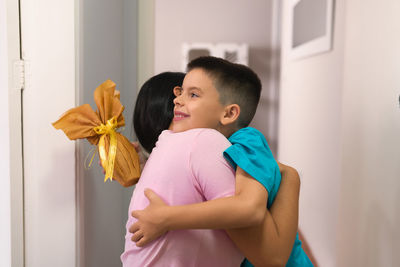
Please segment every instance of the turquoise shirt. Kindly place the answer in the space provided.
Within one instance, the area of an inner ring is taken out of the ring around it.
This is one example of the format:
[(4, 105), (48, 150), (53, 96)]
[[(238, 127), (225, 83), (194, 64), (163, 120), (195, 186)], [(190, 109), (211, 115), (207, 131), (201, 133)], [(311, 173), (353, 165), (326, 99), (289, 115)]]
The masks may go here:
[[(235, 168), (239, 166), (250, 175), (264, 186), (268, 192), (267, 208), (270, 208), (277, 194), (281, 181), (281, 176), (278, 165), (273, 156), (270, 150), (266, 140), (262, 133), (254, 128), (249, 127), (238, 130), (228, 139), (233, 145), (224, 151), (224, 156), (231, 164)], [(301, 242), (299, 239), (297, 233), (292, 252), (286, 265), (287, 267), (307, 266), (313, 266), (307, 255), (305, 253), (301, 246)], [(240, 266), (253, 266), (246, 258)]]

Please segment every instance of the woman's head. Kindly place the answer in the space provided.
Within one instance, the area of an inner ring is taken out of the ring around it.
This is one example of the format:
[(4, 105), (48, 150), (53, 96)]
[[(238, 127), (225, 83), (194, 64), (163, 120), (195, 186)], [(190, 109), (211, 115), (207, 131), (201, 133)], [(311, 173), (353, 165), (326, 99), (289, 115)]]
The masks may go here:
[(185, 74), (180, 72), (165, 72), (154, 76), (143, 84), (137, 97), (133, 119), (133, 123), (136, 135), (141, 145), (149, 152), (151, 152), (158, 138), (162, 131), (168, 129), (173, 117), (173, 111), (174, 105), (173, 100), (175, 97), (173, 91), (173, 87), (182, 85)]

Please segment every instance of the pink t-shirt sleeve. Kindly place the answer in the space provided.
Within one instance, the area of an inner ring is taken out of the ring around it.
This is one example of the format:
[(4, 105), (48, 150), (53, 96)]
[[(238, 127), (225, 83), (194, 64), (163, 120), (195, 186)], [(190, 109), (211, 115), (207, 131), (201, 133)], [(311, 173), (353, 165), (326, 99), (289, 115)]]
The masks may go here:
[(222, 134), (215, 130), (209, 129), (205, 129), (200, 131), (192, 144), (189, 162), (192, 171), (195, 187), (196, 189), (203, 193), (205, 200), (208, 200), (235, 195), (235, 173), (233, 169), (223, 156), (223, 151), (231, 145), (229, 141)]

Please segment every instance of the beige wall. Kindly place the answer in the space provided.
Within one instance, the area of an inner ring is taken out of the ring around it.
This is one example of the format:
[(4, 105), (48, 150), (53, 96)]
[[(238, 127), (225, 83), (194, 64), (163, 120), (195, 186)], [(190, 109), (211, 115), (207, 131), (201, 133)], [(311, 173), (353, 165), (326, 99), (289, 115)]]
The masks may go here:
[[(115, 82), (121, 95), (121, 101), (125, 107), (123, 114), (126, 124), (122, 133), (130, 140), (134, 139), (132, 121), (134, 104), (136, 99), (137, 71), (137, 0), (104, 1), (94, 0), (79, 1), (78, 13), (80, 20), (78, 24), (80, 37), (77, 43), (77, 49), (79, 49), (77, 65), (78, 69), (79, 97), (77, 104), (89, 103), (92, 107), (96, 108), (93, 96), (94, 89), (106, 79), (110, 79)], [(133, 187), (125, 188), (116, 182), (110, 182), (104, 183), (104, 175), (100, 166), (94, 163), (89, 170), (84, 164), (85, 159), (94, 147), (86, 140), (82, 140), (77, 144), (78, 196), (78, 260), (81, 267), (92, 266), (100, 267), (121, 266), (120, 256), (124, 248), (125, 227), (128, 216), (128, 210)]]
[[(399, 51), (400, 39), (396, 33), (400, 31), (400, 23), (396, 16), (400, 11), (400, 3), (396, 0), (382, 2), (374, 1), (352, 1), (336, 0), (334, 23), (334, 42), (332, 51), (311, 57), (294, 61), (288, 59), (288, 48), (285, 44), (289, 26), (284, 24), (281, 100), (281, 115), (279, 141), (279, 150), (280, 160), (294, 165), (299, 169), (302, 179), (300, 211), (300, 226), (321, 266), (399, 266), (400, 258), (398, 254), (400, 237), (396, 228), (400, 221), (399, 210), (395, 207), (399, 201), (400, 185), (399, 149), (400, 125), (398, 96), (400, 86), (400, 58)], [(285, 22), (288, 1), (285, 1), (283, 22)]]
[(342, 169), (338, 235), (338, 266), (400, 266), (400, 232), (398, 228), (400, 224), (400, 110), (399, 105), (400, 83), (400, 23), (398, 16), (400, 12), (400, 4), (399, 0), (375, 1), (346, 1), (346, 13), (345, 58), (343, 87), (342, 146)]
[(277, 72), (279, 67), (276, 60), (279, 56), (279, 47), (276, 35), (278, 28), (275, 24), (277, 19), (273, 12), (278, 9), (278, 1), (262, 0), (206, 0), (202, 1), (190, 0), (155, 0), (155, 22), (154, 73), (165, 71), (182, 71), (182, 43), (187, 42), (209, 42), (213, 43), (222, 42), (247, 43), (249, 47), (249, 66), (259, 75), (263, 85), (263, 89), (259, 109), (252, 124), (265, 134), (273, 152), (276, 152), (277, 134), (278, 99), (277, 88)]

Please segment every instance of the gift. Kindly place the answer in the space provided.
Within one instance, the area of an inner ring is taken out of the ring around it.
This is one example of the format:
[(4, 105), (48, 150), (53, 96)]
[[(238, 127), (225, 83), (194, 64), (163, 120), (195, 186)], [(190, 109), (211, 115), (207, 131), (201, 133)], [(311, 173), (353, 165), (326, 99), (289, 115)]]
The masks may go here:
[(70, 140), (82, 139), (86, 138), (90, 143), (97, 146), (101, 163), (105, 171), (105, 177), (104, 181), (116, 179), (122, 186), (127, 187), (136, 184), (140, 176), (139, 157), (133, 145), (127, 138), (117, 131), (118, 128), (125, 125), (124, 118), (122, 114), (124, 107), (120, 101), (120, 95), (119, 91), (115, 90), (116, 85), (113, 81), (108, 80), (97, 87), (94, 93), (94, 99), (98, 109), (96, 113), (88, 103), (67, 111), (52, 125), (57, 129), (61, 129)]

